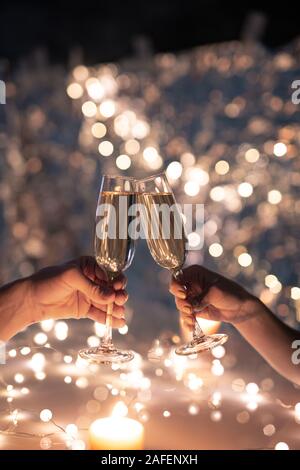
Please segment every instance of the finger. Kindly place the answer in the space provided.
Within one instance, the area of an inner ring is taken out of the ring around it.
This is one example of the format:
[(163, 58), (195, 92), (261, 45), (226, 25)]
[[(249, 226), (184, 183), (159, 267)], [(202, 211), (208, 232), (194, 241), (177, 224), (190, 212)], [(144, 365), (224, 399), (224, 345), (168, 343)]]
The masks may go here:
[(96, 281), (106, 281), (107, 277), (105, 272), (97, 263), (94, 257), (88, 256), (83, 256), (79, 258), (79, 265), (83, 273), (83, 274), (96, 283), (98, 282)]
[(95, 276), (96, 276), (95, 282), (103, 281), (107, 282), (107, 274), (106, 274), (104, 269), (95, 262), (94, 267)]
[(113, 328), (121, 328), (125, 326), (126, 325), (126, 321), (124, 317), (122, 318), (117, 318), (113, 317), (113, 319), (112, 324)]
[(185, 319), (184, 321), (183, 319), (183, 324), (188, 327), (191, 328), (193, 328), (195, 323), (196, 322), (191, 319)]
[[(88, 318), (91, 320), (96, 321), (94, 322), (105, 324), (106, 318), (105, 314), (104, 317), (100, 311), (100, 313), (96, 312), (98, 313), (89, 313), (87, 317)], [(118, 318), (112, 317), (112, 327), (115, 328), (121, 328), (126, 325), (126, 323), (125, 318)]]
[(127, 279), (122, 273), (116, 277), (113, 282), (113, 288), (116, 290), (124, 289), (126, 287), (127, 283)]
[(185, 300), (181, 299), (177, 297), (176, 296), (175, 301), (176, 305), (178, 310), (187, 314), (191, 315), (192, 313), (192, 308), (190, 304)]
[(115, 302), (116, 304), (121, 306), (125, 304), (127, 301), (129, 296), (128, 295), (127, 291), (123, 290), (120, 290), (115, 292)]
[(113, 289), (105, 283), (103, 283), (100, 285), (96, 284), (84, 275), (79, 267), (75, 267), (68, 270), (64, 273), (64, 280), (71, 288), (79, 290), (81, 292), (93, 303), (105, 304), (114, 302), (115, 298), (115, 293)]
[(195, 320), (195, 317), (201, 319), (207, 319), (211, 320), (215, 319), (211, 314), (208, 308), (207, 308), (196, 314), (189, 314), (183, 311), (180, 311), (180, 314), (183, 321), (187, 321), (190, 324), (194, 324)]
[(194, 322), (192, 322), (188, 320), (184, 320), (182, 323), (184, 327), (188, 329), (189, 331), (193, 331), (194, 326)]
[(104, 312), (100, 310), (93, 306), (90, 306), (90, 307), (87, 313), (86, 317), (99, 323), (105, 324), (106, 320), (106, 312)]
[(187, 299), (188, 302), (192, 307), (194, 313), (200, 312), (206, 308), (209, 304), (208, 297), (209, 290), (208, 293), (207, 292), (205, 296), (205, 292), (204, 292), (197, 296)]
[[(118, 305), (115, 303), (113, 303), (113, 306), (112, 315), (118, 318), (124, 317), (125, 313), (125, 309), (124, 306)], [(93, 306), (98, 309), (104, 312), (105, 314), (107, 311), (108, 305), (103, 305), (95, 303), (93, 303)]]
[(112, 313), (113, 317), (118, 318), (123, 318), (125, 314), (125, 310), (124, 306), (118, 305), (115, 303), (114, 302), (113, 309)]
[(180, 317), (183, 321), (188, 320), (192, 319), (190, 320), (194, 321), (194, 317), (195, 319), (194, 315), (188, 314), (182, 311), (179, 311), (180, 315)]
[(93, 281), (95, 281), (95, 273), (93, 267), (95, 261), (94, 258), (93, 258), (89, 256), (81, 256), (76, 262), (76, 264), (78, 264), (84, 275)]
[[(100, 266), (99, 266), (94, 257), (88, 256), (82, 256), (79, 260), (79, 264), (83, 272), (83, 274), (89, 278), (96, 283), (99, 281), (107, 281), (107, 275), (104, 269)], [(118, 290), (126, 287), (127, 281), (125, 274), (121, 273), (113, 280), (113, 289)]]
[(170, 292), (177, 297), (184, 299), (186, 298), (186, 287), (181, 284), (173, 278), (172, 278), (169, 289)]
[[(92, 320), (104, 324), (106, 321), (106, 314), (100, 310), (96, 309), (95, 307), (91, 306), (88, 312), (87, 317)], [(124, 316), (123, 318), (117, 318), (113, 316), (112, 319), (112, 326), (115, 328), (120, 328), (126, 325)]]

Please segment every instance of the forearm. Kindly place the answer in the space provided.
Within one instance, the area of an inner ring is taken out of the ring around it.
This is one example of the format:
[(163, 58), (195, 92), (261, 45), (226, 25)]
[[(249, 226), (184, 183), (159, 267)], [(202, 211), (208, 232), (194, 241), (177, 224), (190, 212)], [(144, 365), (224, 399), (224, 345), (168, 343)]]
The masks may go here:
[(292, 359), (292, 352), (293, 354), (292, 344), (294, 340), (300, 339), (300, 333), (291, 329), (278, 320), (275, 316), (264, 304), (257, 300), (256, 305), (256, 312), (252, 317), (243, 322), (238, 323), (235, 325), (238, 330), (243, 336), (265, 359), (272, 367), (289, 380), (300, 385), (300, 365), (293, 364)]
[(33, 318), (34, 308), (31, 296), (30, 279), (22, 279), (4, 286), (0, 288), (0, 340), (7, 341), (17, 333), (25, 328), (29, 324), (34, 322)]

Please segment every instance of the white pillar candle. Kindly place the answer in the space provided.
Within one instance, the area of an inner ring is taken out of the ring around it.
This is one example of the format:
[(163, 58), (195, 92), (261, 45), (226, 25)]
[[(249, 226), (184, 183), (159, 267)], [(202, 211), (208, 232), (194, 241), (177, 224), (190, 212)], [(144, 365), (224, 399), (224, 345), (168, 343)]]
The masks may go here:
[(93, 450), (142, 450), (144, 447), (144, 427), (140, 422), (126, 417), (114, 416), (98, 419), (92, 423), (89, 429), (89, 434), (90, 448)]

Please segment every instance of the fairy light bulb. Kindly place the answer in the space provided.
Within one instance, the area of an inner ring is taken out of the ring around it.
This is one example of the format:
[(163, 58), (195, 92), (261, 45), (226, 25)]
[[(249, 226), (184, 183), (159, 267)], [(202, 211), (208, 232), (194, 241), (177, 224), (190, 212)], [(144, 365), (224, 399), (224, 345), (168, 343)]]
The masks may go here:
[(98, 148), (99, 152), (102, 156), (107, 157), (111, 155), (112, 154), (114, 150), (114, 146), (113, 146), (112, 142), (108, 141), (103, 141), (99, 144)]
[(83, 90), (82, 86), (78, 83), (72, 83), (68, 85), (67, 89), (67, 93), (70, 98), (74, 99), (78, 99), (82, 97), (84, 91)]
[(218, 243), (214, 243), (209, 246), (209, 252), (212, 257), (220, 257), (222, 255), (223, 251), (223, 246)]
[(193, 181), (188, 181), (184, 186), (184, 190), (187, 195), (193, 197), (197, 195), (199, 193), (200, 189), (199, 184)]
[(248, 253), (241, 253), (238, 257), (238, 262), (242, 267), (246, 267), (250, 266), (252, 262), (252, 258), (250, 254)]
[(221, 160), (216, 163), (215, 168), (216, 173), (223, 176), (224, 175), (226, 175), (229, 171), (230, 167), (228, 162), (224, 160)]
[(84, 115), (84, 116), (89, 118), (95, 116), (97, 112), (97, 108), (94, 102), (90, 101), (86, 101), (82, 106), (82, 112)]
[(114, 101), (112, 100), (104, 100), (99, 106), (99, 110), (103, 117), (108, 118), (112, 117), (115, 114), (116, 110), (116, 105)]
[(47, 409), (43, 409), (40, 413), (40, 420), (46, 423), (50, 421), (51, 421), (53, 415), (51, 410)]
[(273, 151), (275, 156), (280, 157), (284, 156), (287, 152), (287, 148), (285, 144), (281, 142), (277, 142), (274, 146), (274, 147)]
[(99, 139), (105, 136), (107, 132), (107, 128), (106, 127), (103, 123), (99, 122), (97, 122), (93, 124), (91, 128), (91, 132), (94, 137)]
[(68, 326), (66, 322), (62, 321), (58, 321), (55, 325), (54, 329), (55, 331), (55, 335), (58, 340), (63, 341), (67, 338), (68, 334)]
[(242, 182), (238, 187), (238, 192), (243, 198), (247, 198), (251, 196), (253, 192), (253, 187), (250, 183), (246, 182)]
[(246, 161), (250, 163), (254, 163), (258, 161), (260, 157), (260, 154), (258, 150), (254, 148), (249, 148), (245, 153), (245, 157)]
[(180, 178), (182, 174), (182, 165), (181, 163), (177, 161), (172, 161), (168, 166), (166, 172), (168, 178), (171, 179), (176, 180)]
[(127, 170), (131, 165), (131, 159), (128, 155), (124, 154), (123, 155), (119, 155), (116, 159), (116, 165), (119, 169), (123, 170)]
[[(86, 88), (88, 93), (90, 97), (91, 98), (96, 101), (100, 101), (103, 97), (105, 93), (104, 87), (98, 79), (94, 77), (90, 77), (86, 82)], [(96, 109), (96, 104), (95, 107)]]

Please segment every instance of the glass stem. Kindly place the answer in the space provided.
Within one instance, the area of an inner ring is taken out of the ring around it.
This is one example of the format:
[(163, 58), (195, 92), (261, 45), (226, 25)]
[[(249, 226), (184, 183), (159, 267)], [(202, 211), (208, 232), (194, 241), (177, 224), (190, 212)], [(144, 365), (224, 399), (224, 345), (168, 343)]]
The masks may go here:
[(112, 347), (112, 317), (113, 307), (113, 303), (107, 305), (106, 319), (105, 328), (105, 332), (103, 338), (102, 344), (103, 346), (108, 348)]
[(193, 340), (196, 341), (200, 339), (205, 337), (205, 334), (200, 326), (198, 322), (195, 313), (194, 316), (194, 323), (193, 336)]
[[(112, 323), (113, 317), (112, 319), (113, 309), (113, 303), (107, 304), (105, 331), (102, 342), (102, 345), (107, 348), (112, 348), (113, 345), (112, 340)], [(107, 273), (108, 282), (112, 284), (114, 277), (114, 273)]]
[[(193, 337), (193, 341), (197, 341), (205, 337), (205, 333), (203, 331), (197, 320), (196, 315), (193, 311), (194, 319)], [(180, 282), (181, 282), (183, 274), (183, 272), (181, 268), (176, 268), (178, 269), (173, 270), (173, 274), (174, 278)], [(187, 292), (188, 289), (188, 286), (184, 284), (183, 285)]]

